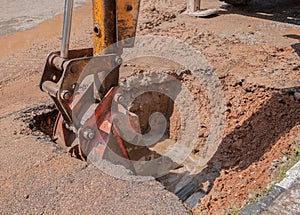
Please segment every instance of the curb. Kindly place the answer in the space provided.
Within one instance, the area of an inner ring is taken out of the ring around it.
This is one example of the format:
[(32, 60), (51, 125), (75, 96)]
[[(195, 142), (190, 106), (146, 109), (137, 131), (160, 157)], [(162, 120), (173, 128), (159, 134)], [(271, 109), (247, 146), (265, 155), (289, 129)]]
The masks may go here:
[(258, 201), (244, 208), (239, 214), (242, 215), (250, 215), (259, 214), (265, 210), (268, 206), (270, 206), (273, 201), (279, 196), (287, 190), (291, 188), (294, 183), (298, 180), (300, 180), (300, 161), (298, 161), (291, 169), (287, 171), (286, 176), (280, 183), (277, 183), (267, 196), (266, 196), (262, 198)]

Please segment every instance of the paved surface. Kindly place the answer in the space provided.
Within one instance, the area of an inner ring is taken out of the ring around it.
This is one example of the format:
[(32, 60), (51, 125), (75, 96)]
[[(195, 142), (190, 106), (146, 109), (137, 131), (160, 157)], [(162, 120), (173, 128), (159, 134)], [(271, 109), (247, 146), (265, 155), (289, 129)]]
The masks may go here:
[(188, 214), (188, 212), (179, 201), (175, 195), (165, 190), (161, 184), (154, 180), (141, 182), (135, 181), (124, 181), (116, 179), (108, 175), (104, 174), (94, 166), (73, 158), (59, 151), (52, 145), (45, 141), (37, 141), (35, 137), (21, 135), (6, 126), (12, 125), (21, 127), (20, 121), (14, 119), (17, 114), (13, 116), (5, 118), (0, 121), (0, 161), (0, 214), (114, 214)]
[(249, 215), (258, 214), (267, 215), (288, 214), (286, 215), (293, 214), (300, 214), (300, 161), (286, 173), (286, 178), (275, 186), (268, 195), (257, 202), (245, 208), (240, 214), (243, 215)]
[[(64, 6), (64, 0), (38, 0), (34, 1), (30, 0), (0, 0), (0, 36), (19, 31), (22, 31), (34, 27), (43, 21), (53, 17), (58, 14), (63, 12)], [(74, 6), (77, 7), (85, 4), (88, 0), (76, 0)]]
[(298, 178), (292, 185), (290, 188), (285, 191), (275, 200), (268, 206), (262, 214), (264, 215), (273, 214), (271, 215), (284, 214), (300, 214), (300, 178)]

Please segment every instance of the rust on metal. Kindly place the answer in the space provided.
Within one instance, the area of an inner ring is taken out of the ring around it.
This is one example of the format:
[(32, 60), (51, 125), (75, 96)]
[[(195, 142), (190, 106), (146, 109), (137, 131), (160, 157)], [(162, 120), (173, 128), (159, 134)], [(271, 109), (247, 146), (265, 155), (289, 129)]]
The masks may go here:
[(118, 41), (120, 41), (121, 42), (123, 47), (128, 48), (133, 46), (134, 44), (134, 38), (136, 34), (136, 30), (137, 26), (138, 16), (140, 5), (140, 0), (116, 0), (117, 8), (117, 16), (118, 36)]
[(44, 92), (45, 91), (49, 93), (49, 95), (54, 96), (56, 96), (58, 92), (59, 89), (58, 84), (55, 83), (51, 81), (46, 81), (42, 84), (42, 88)]
[[(117, 41), (117, 28), (116, 24), (117, 20), (116, 15), (116, 0), (93, 0), (93, 8), (94, 26), (97, 26), (99, 31), (100, 32), (94, 32), (94, 56), (96, 56), (100, 54), (115, 53), (115, 48), (117, 47), (112, 47)], [(94, 27), (94, 31), (95, 31), (95, 27)]]
[[(116, 113), (111, 112), (112, 103), (116, 102), (114, 98), (119, 88), (119, 69), (122, 62), (121, 54), (124, 47), (132, 47), (136, 31), (140, 0), (93, 0), (93, 15), (94, 19), (93, 29), (94, 33), (93, 37), (94, 41), (93, 48), (74, 50), (68, 50), (68, 58), (60, 57), (60, 52), (53, 52), (48, 55), (40, 85), (41, 90), (46, 92), (50, 95), (60, 112), (55, 125), (54, 135), (61, 146), (79, 158), (86, 159), (90, 152), (97, 152), (99, 159), (102, 159), (117, 155), (130, 160), (130, 158), (124, 142), (117, 127), (113, 121), (116, 114), (121, 114), (124, 118), (129, 119), (125, 127), (129, 129), (133, 127), (139, 127), (137, 121), (137, 116), (129, 112), (120, 104), (117, 105), (118, 109)], [(94, 77), (93, 82), (92, 80), (80, 90), (76, 91), (88, 76)], [(95, 107), (94, 113), (90, 114), (90, 107)]]

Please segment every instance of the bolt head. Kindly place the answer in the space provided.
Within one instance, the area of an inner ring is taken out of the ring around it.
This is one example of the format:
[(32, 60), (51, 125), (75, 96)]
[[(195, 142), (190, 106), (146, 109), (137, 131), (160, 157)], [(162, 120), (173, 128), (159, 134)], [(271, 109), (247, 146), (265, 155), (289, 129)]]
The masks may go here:
[(67, 90), (64, 90), (61, 94), (61, 96), (64, 100), (69, 101), (71, 97), (71, 93)]
[(119, 56), (117, 56), (114, 61), (115, 61), (115, 64), (119, 66), (120, 65), (121, 65), (123, 61), (121, 57)]
[(83, 136), (86, 140), (90, 140), (94, 139), (95, 135), (94, 131), (91, 129), (87, 129), (83, 132)]
[(133, 43), (133, 38), (129, 37), (127, 37), (126, 39), (125, 37), (124, 43), (127, 45), (129, 45)]
[(118, 93), (117, 95), (116, 93), (116, 101), (121, 104), (124, 103), (125, 99), (123, 95)]

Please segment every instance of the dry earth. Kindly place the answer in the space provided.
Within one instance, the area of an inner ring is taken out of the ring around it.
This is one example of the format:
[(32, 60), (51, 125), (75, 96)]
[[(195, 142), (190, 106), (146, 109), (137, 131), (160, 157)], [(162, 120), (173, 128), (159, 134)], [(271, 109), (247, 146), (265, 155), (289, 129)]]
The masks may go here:
[[(245, 204), (247, 199), (257, 190), (265, 188), (272, 183), (272, 172), (276, 166), (292, 148), (292, 143), (299, 138), (299, 127), (300, 111), (299, 107), (300, 43), (300, 9), (298, 1), (270, 1), (254, 0), (247, 6), (237, 8), (226, 5), (221, 8), (218, 16), (202, 19), (188, 17), (182, 13), (185, 8), (185, 0), (170, 1), (152, 0), (142, 2), (139, 24), (139, 35), (156, 35), (167, 36), (181, 40), (198, 49), (216, 71), (222, 84), (226, 100), (226, 123), (221, 145), (204, 170), (195, 176), (199, 188), (205, 195), (192, 211), (196, 214), (224, 214), (229, 213), (230, 208), (237, 208)], [(49, 102), (48, 96), (39, 91), (38, 85), (46, 54), (59, 48), (62, 15), (40, 24), (37, 28), (0, 37), (1, 54), (0, 81), (1, 96), (0, 107), (0, 125), (1, 129), (0, 142), (0, 181), (1, 203), (0, 210), (2, 214), (21, 213), (69, 213), (116, 214), (182, 214), (187, 212), (176, 196), (164, 189), (160, 183), (155, 181), (139, 182), (122, 181), (103, 174), (93, 166), (72, 158), (58, 150), (49, 140), (38, 139), (34, 136), (24, 134), (24, 128), (28, 127), (27, 123), (20, 120), (23, 112), (35, 106)], [(91, 46), (91, 4), (76, 10), (72, 38), (72, 48)], [(190, 76), (183, 79), (196, 99), (201, 99), (201, 88), (193, 85)], [(199, 145), (208, 138), (209, 130), (204, 126), (199, 137)], [(203, 7), (219, 7), (220, 3), (212, 0), (203, 1)], [(33, 110), (32, 115), (39, 114), (42, 110)]]

